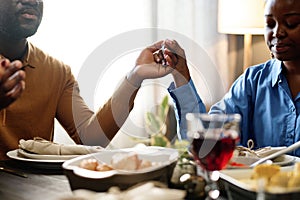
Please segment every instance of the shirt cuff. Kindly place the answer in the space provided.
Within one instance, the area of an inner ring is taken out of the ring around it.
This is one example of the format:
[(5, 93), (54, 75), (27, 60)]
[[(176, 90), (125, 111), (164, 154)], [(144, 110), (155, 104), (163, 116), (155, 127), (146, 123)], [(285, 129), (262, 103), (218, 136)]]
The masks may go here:
[(187, 126), (185, 117), (187, 113), (193, 113), (206, 112), (205, 106), (199, 96), (192, 80), (190, 80), (187, 84), (180, 87), (179, 88), (175, 88), (175, 86), (173, 82), (168, 89), (168, 90), (170, 94), (173, 99), (175, 105), (174, 106), (175, 114), (178, 121), (178, 126), (179, 126), (177, 130), (180, 130), (180, 132), (176, 134), (178, 135), (179, 139), (186, 139), (187, 137)]
[(203, 105), (202, 101), (199, 96), (192, 80), (192, 78), (188, 83), (180, 87), (176, 88), (174, 83), (171, 83), (170, 87), (168, 89), (169, 92), (172, 97), (176, 103), (178, 107), (176, 108), (179, 108), (183, 110), (188, 110), (191, 112), (206, 112), (205, 108)]

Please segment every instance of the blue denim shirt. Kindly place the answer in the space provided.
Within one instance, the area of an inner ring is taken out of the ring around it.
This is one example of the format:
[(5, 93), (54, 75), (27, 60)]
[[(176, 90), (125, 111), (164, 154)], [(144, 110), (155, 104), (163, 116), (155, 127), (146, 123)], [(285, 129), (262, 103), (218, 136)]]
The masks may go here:
[[(249, 139), (253, 140), (256, 148), (267, 146), (288, 146), (300, 140), (300, 93), (293, 99), (286, 79), (282, 72), (282, 62), (272, 59), (265, 63), (248, 68), (233, 84), (227, 94), (218, 102), (211, 107), (209, 113), (238, 113), (242, 115), (241, 128), (241, 136), (240, 141), (241, 145), (246, 146)], [(174, 101), (176, 113), (180, 128), (180, 138), (186, 138), (186, 122), (185, 115), (190, 112), (192, 113), (199, 112), (206, 112), (205, 107), (196, 90), (192, 81), (176, 90), (173, 83), (169, 88), (169, 92)], [(290, 154), (300, 156), (300, 148)]]

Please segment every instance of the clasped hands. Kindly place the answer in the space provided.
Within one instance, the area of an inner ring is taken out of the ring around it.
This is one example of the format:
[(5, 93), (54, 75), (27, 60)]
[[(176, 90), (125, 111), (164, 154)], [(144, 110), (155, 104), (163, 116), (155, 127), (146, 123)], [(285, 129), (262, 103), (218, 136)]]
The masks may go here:
[(143, 81), (143, 80), (163, 77), (171, 73), (176, 83), (184, 84), (188, 82), (190, 78), (190, 76), (185, 57), (185, 53), (184, 51), (175, 40), (166, 39), (155, 43), (149, 46), (142, 51), (136, 61), (136, 65), (130, 72), (127, 76), (128, 80), (135, 86), (139, 87)]

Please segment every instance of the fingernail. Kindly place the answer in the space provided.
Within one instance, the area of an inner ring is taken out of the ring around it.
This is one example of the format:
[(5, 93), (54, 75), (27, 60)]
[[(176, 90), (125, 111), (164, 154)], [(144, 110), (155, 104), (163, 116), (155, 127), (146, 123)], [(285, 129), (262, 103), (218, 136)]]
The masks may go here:
[(173, 45), (174, 44), (173, 41), (169, 40), (168, 43), (168, 45)]
[(22, 65), (18, 65), (15, 61), (13, 64), (13, 66), (16, 68), (21, 69), (22, 67)]

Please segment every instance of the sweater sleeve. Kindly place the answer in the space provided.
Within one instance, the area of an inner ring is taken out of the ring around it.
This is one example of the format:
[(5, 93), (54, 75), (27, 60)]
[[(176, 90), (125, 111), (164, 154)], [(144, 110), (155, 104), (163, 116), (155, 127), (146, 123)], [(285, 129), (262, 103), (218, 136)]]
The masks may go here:
[(82, 143), (88, 145), (94, 145), (107, 146), (110, 141), (116, 134), (127, 118), (134, 105), (134, 99), (138, 90), (138, 88), (130, 84), (126, 78), (124, 78), (109, 100), (95, 113), (90, 109), (88, 107), (79, 93), (79, 88), (76, 81), (73, 82), (72, 95), (69, 87), (68, 86), (61, 99), (61, 100), (58, 118), (60, 122), (76, 143)]

